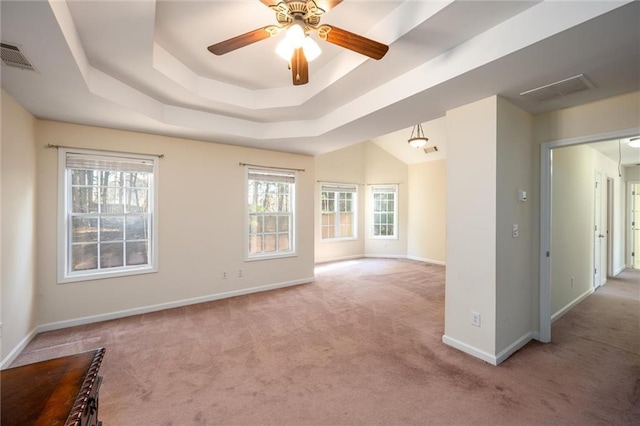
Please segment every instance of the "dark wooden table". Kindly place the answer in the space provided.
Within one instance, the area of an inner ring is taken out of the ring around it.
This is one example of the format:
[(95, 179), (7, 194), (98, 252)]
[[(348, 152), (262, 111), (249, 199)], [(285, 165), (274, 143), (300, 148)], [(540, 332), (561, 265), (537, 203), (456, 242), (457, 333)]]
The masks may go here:
[(98, 419), (98, 394), (102, 378), (98, 373), (105, 351), (102, 347), (91, 351), (17, 367), (1, 371), (1, 426), (26, 425), (94, 426), (102, 424)]

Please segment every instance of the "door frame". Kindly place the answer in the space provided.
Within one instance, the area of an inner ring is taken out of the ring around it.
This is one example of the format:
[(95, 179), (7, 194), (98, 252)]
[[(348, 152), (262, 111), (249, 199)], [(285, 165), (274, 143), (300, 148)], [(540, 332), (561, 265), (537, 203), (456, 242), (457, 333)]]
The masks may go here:
[(640, 127), (625, 129), (558, 140), (541, 143), (540, 148), (540, 237), (539, 260), (540, 267), (539, 298), (539, 330), (538, 337), (541, 342), (551, 342), (551, 259), (550, 255), (551, 245), (551, 198), (552, 164), (552, 149), (561, 147), (584, 144), (607, 140), (631, 137), (640, 133)]
[[(627, 244), (625, 256), (625, 262), (630, 268), (635, 269), (636, 260), (640, 255), (639, 253), (635, 253), (635, 242), (634, 230), (632, 225), (633, 217), (632, 217), (634, 205), (633, 191), (635, 185), (640, 185), (640, 181), (628, 181), (626, 186), (627, 196), (627, 203), (625, 209), (625, 221), (627, 232), (626, 231), (627, 239)], [(633, 252), (636, 256), (631, 256)], [(637, 223), (635, 227), (639, 227)]]
[(613, 262), (613, 241), (614, 209), (615, 202), (614, 189), (614, 179), (608, 176), (606, 178), (606, 207), (605, 211), (606, 215), (606, 245), (607, 243), (606, 252), (606, 277), (613, 277), (615, 274)]

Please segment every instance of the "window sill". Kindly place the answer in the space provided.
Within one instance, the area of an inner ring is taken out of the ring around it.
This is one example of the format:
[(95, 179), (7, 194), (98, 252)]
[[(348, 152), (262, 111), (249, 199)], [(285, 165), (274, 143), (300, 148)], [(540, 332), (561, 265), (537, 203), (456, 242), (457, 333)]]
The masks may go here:
[(244, 258), (246, 262), (258, 261), (265, 260), (271, 260), (284, 258), (297, 257), (297, 252), (288, 252), (290, 253), (277, 254), (261, 255), (257, 255)]
[(77, 282), (90, 281), (113, 278), (130, 276), (154, 273), (158, 273), (158, 269), (154, 267), (143, 267), (145, 268), (140, 268), (124, 270), (111, 271), (92, 273), (78, 273), (58, 278), (58, 284), (63, 284)]
[(344, 238), (334, 238), (322, 239), (321, 238), (320, 243), (330, 243), (343, 242), (352, 241), (356, 241), (359, 239), (356, 237), (346, 237)]

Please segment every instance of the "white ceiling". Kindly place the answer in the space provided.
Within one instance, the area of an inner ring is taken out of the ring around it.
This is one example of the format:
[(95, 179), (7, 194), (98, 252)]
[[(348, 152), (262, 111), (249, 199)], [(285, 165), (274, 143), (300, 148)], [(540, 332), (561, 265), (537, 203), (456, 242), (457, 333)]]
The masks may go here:
[[(379, 62), (319, 40), (324, 53), (310, 65), (310, 84), (294, 87), (285, 63), (274, 52), (277, 38), (265, 40), (222, 56), (211, 55), (205, 47), (239, 34), (275, 23), (275, 14), (258, 0), (215, 1), (159, 0), (63, 0), (1, 1), (1, 42), (20, 45), (36, 68), (36, 73), (2, 65), (2, 87), (35, 116), (42, 118), (315, 155), (370, 139), (391, 149), (394, 132), (405, 143), (413, 123), (434, 121), (430, 140), (438, 140), (438, 120), (449, 109), (498, 93), (533, 114), (588, 102), (640, 89), (640, 3), (625, 1), (374, 1), (346, 0), (324, 15), (322, 21), (390, 45), (389, 53)], [(595, 89), (540, 103), (525, 100), (518, 93), (583, 73), (596, 85)], [(435, 159), (440, 153), (424, 154)]]

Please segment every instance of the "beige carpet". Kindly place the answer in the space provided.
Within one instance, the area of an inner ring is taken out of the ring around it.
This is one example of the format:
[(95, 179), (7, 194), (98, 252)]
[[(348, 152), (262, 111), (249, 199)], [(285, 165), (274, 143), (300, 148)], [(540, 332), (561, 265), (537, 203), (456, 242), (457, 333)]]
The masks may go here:
[(485, 425), (595, 425), (640, 424), (640, 272), (628, 270), (553, 324), (553, 344), (530, 343), (500, 366), (491, 366), (443, 344), (444, 268), (406, 260), (369, 259), (322, 265), (317, 270), (317, 283), (40, 334), (29, 344), (14, 366), (103, 346), (107, 349), (101, 373), (104, 377), (100, 400), (100, 417), (106, 425), (422, 425), (426, 424)]

